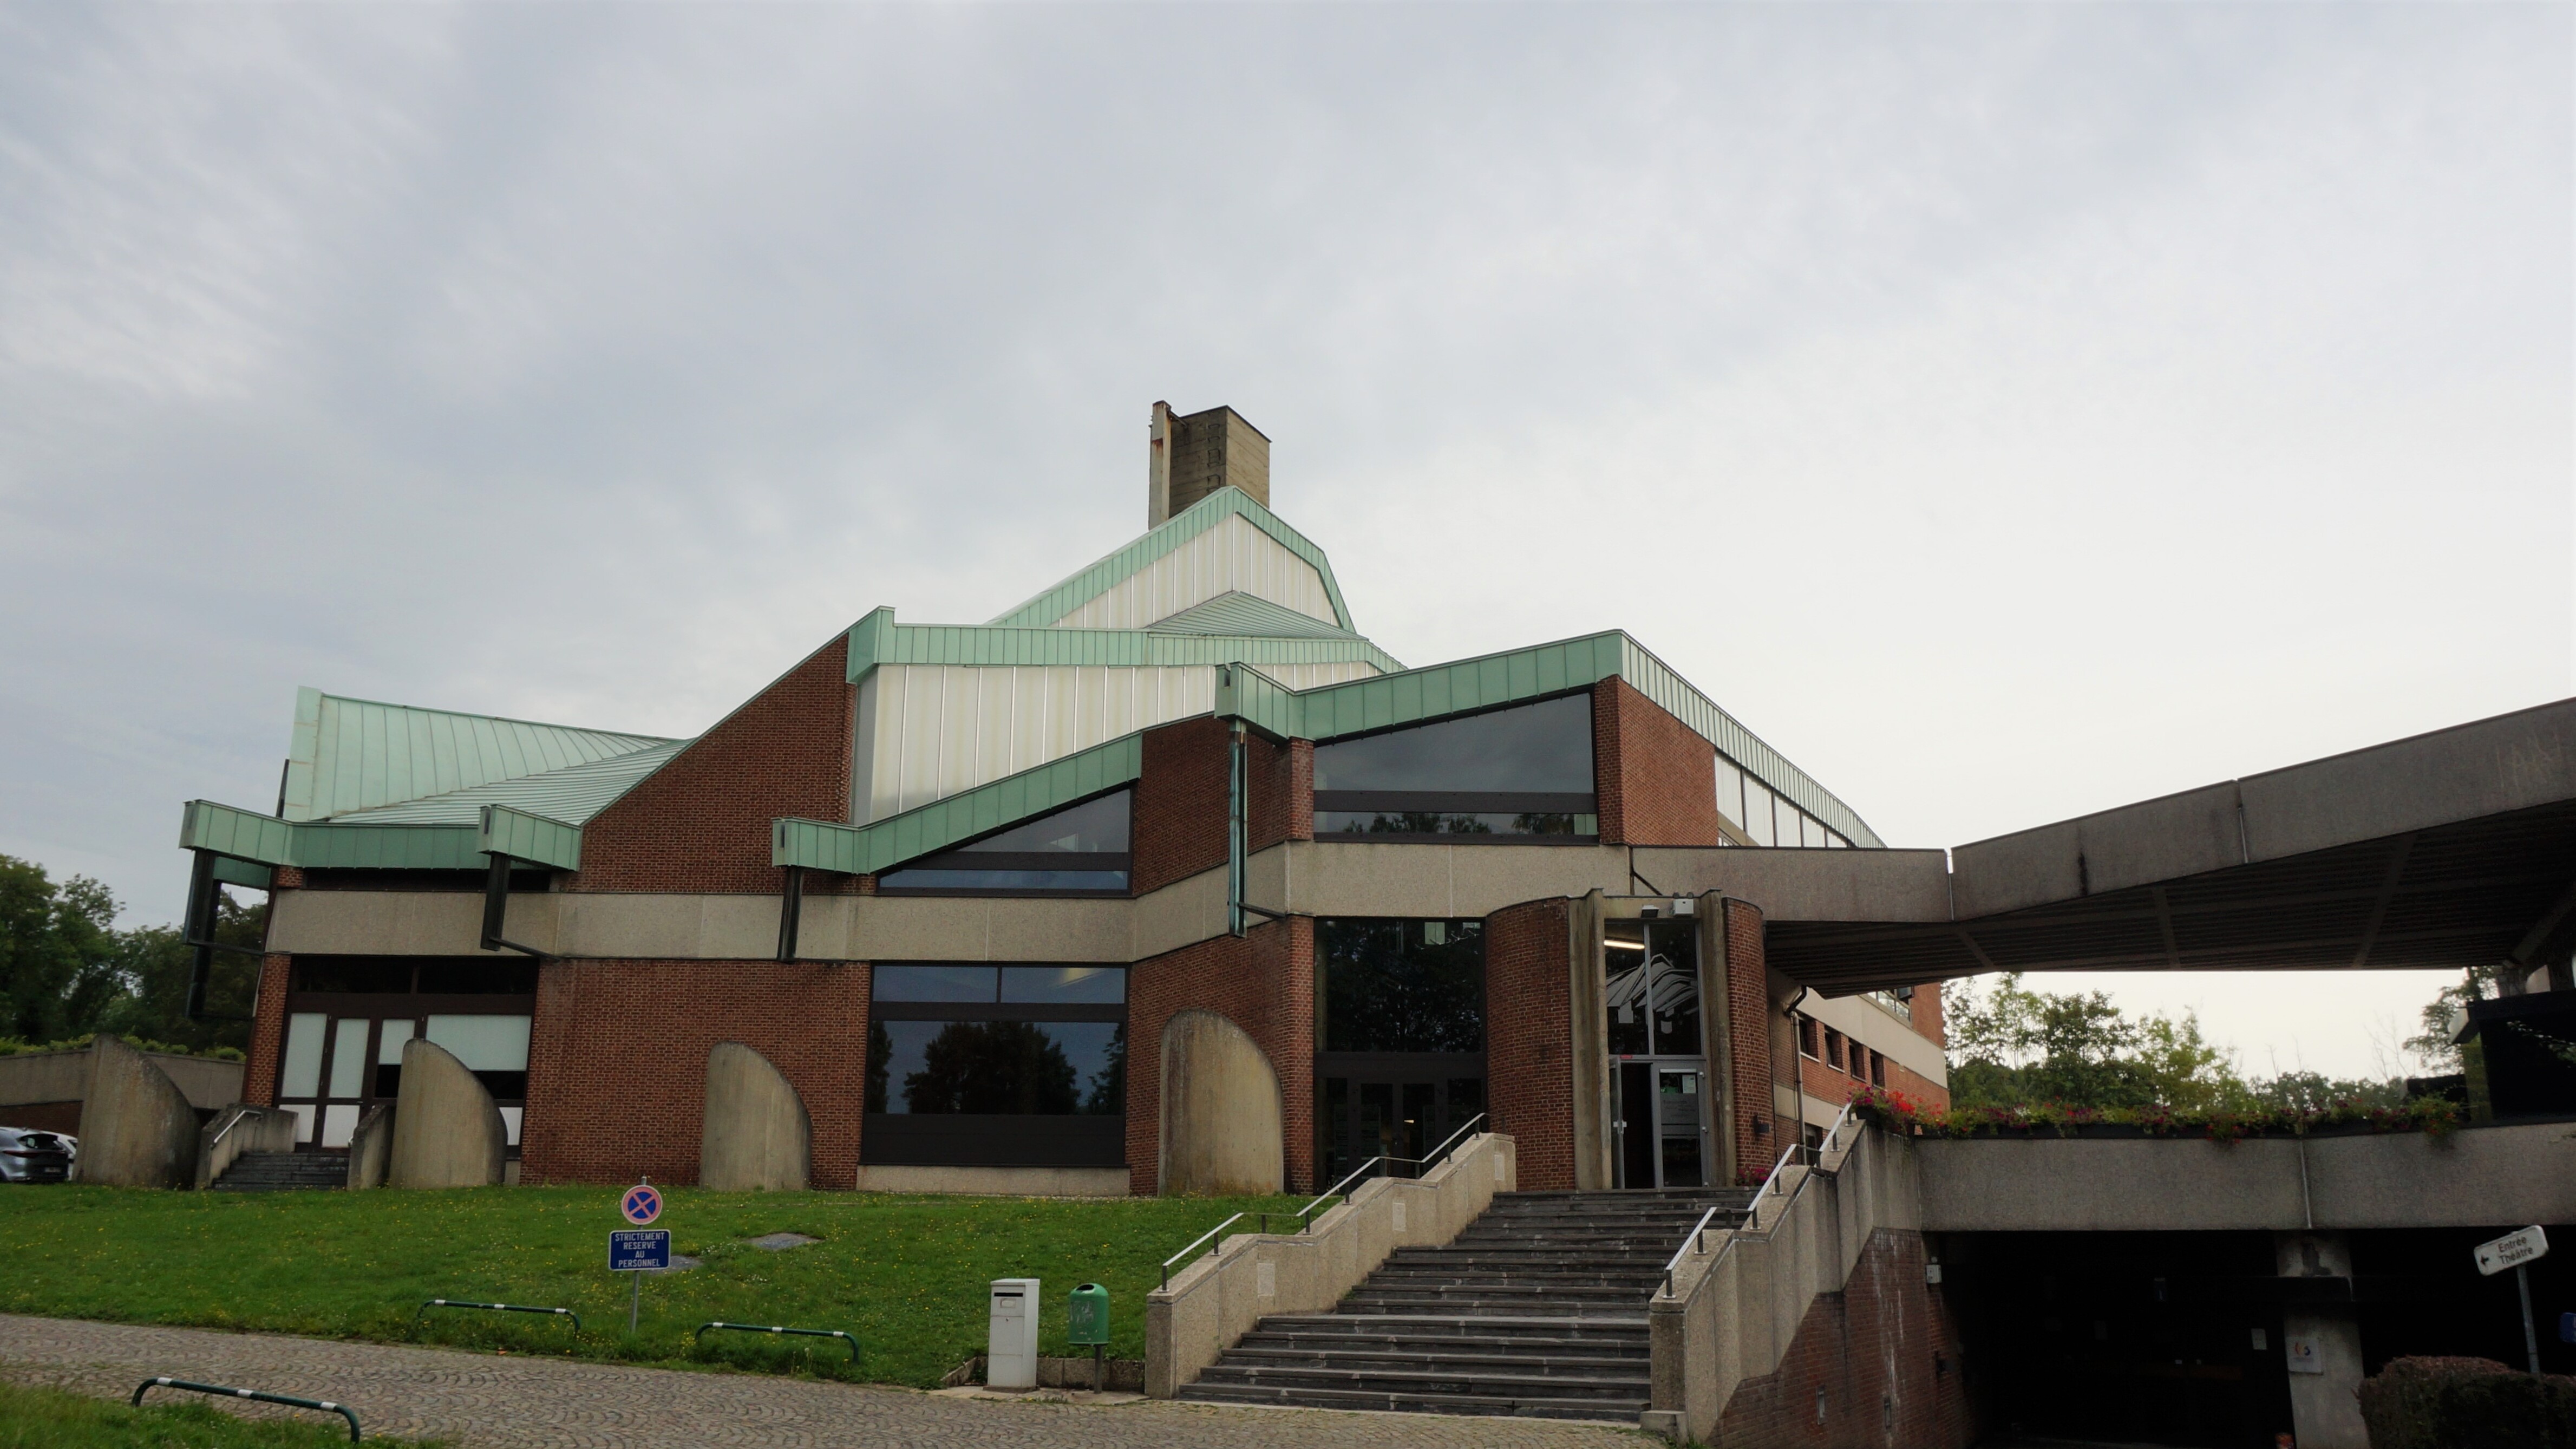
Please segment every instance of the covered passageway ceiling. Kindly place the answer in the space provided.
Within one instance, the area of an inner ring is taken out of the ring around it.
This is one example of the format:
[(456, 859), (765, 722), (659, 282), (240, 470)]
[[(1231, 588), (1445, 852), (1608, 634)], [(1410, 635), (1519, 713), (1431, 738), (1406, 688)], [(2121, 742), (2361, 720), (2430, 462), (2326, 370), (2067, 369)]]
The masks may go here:
[(1951, 853), (1945, 918), (1925, 919), (1919, 890), (1906, 908), (1839, 920), (1772, 920), (1767, 933), (1769, 964), (1802, 983), (1834, 995), (1997, 971), (2445, 968), (2552, 961), (2576, 944), (2576, 700), (2568, 700), (1955, 848)]

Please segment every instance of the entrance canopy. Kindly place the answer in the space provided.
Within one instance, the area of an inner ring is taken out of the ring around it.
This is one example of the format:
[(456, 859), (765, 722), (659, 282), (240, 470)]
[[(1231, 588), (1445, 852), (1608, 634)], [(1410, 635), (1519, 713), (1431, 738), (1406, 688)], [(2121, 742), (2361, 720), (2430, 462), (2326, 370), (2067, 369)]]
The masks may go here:
[[(1954, 848), (1950, 853), (1946, 909), (1927, 909), (1923, 888), (1816, 891), (1854, 905), (1841, 919), (1772, 919), (1767, 932), (1769, 963), (1804, 984), (1835, 994), (1998, 971), (2450, 968), (2550, 961), (2576, 944), (2576, 700), (2568, 700)], [(1814, 870), (1852, 872), (1869, 852), (1815, 852)]]

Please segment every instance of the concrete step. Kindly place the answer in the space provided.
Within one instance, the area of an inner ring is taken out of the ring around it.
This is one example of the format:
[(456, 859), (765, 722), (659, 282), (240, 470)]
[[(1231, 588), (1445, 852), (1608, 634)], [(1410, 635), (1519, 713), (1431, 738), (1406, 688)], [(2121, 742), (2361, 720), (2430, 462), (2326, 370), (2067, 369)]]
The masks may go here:
[(1262, 1319), (1245, 1341), (1274, 1337), (1337, 1338), (1358, 1345), (1382, 1343), (1435, 1345), (1453, 1343), (1506, 1344), (1524, 1342), (1558, 1345), (1581, 1344), (1586, 1352), (1633, 1344), (1642, 1349), (1649, 1343), (1646, 1315), (1641, 1311), (1628, 1320), (1536, 1314), (1478, 1315), (1460, 1313), (1363, 1315), (1336, 1313), (1275, 1315)]
[(345, 1188), (348, 1167), (346, 1152), (316, 1152), (312, 1153), (245, 1153), (239, 1157), (211, 1187), (219, 1191), (331, 1190)]
[(1205, 1371), (1198, 1382), (1213, 1385), (1493, 1398), (1540, 1396), (1558, 1400), (1642, 1400), (1650, 1394), (1649, 1376), (1643, 1372), (1585, 1376), (1569, 1375), (1536, 1379), (1521, 1375), (1366, 1368), (1277, 1366), (1239, 1363), (1230, 1359)]
[(1214, 1384), (1201, 1381), (1182, 1388), (1176, 1397), (1184, 1401), (1356, 1410), (1594, 1420), (1634, 1425), (1649, 1401), (1643, 1392), (1630, 1399), (1559, 1399), (1535, 1395), (1463, 1395), (1373, 1391), (1266, 1385)]
[(1642, 1378), (1650, 1371), (1651, 1355), (1643, 1350), (1633, 1355), (1586, 1354), (1576, 1349), (1539, 1351), (1524, 1343), (1511, 1351), (1471, 1351), (1476, 1345), (1446, 1348), (1363, 1347), (1339, 1343), (1277, 1344), (1247, 1340), (1228, 1353), (1226, 1362), (1261, 1368), (1342, 1368), (1358, 1371), (1398, 1371), (1534, 1379), (1563, 1377), (1596, 1378)]

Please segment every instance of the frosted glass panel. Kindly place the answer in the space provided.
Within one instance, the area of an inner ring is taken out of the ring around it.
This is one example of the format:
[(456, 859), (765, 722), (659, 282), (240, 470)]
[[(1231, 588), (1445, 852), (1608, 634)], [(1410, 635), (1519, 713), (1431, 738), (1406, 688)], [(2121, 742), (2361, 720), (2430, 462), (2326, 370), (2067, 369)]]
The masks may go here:
[(1741, 828), (1744, 822), (1743, 793), (1744, 778), (1740, 769), (1722, 757), (1716, 761), (1716, 804), (1721, 814), (1729, 823)]
[(355, 1104), (334, 1104), (326, 1107), (323, 1112), (321, 1145), (326, 1148), (344, 1148), (349, 1145), (360, 1113), (360, 1107)]
[(416, 1023), (410, 1019), (383, 1021), (377, 1060), (380, 1065), (400, 1065), (403, 1047), (414, 1035)]
[(367, 1036), (370, 1023), (367, 1019), (341, 1019), (335, 1026), (329, 1096), (337, 1098), (350, 1098), (360, 1095), (366, 1065), (365, 1056)]
[(523, 1071), (527, 1068), (532, 1017), (522, 1016), (470, 1015), (429, 1015), (425, 1038), (453, 1053), (471, 1071)]
[(311, 1104), (290, 1104), (284, 1109), (293, 1113), (296, 1118), (295, 1140), (299, 1143), (311, 1142), (315, 1110)]
[(513, 1106), (503, 1106), (496, 1109), (504, 1122), (507, 1145), (519, 1146), (524, 1108)]
[(1773, 797), (1767, 788), (1748, 777), (1745, 784), (1746, 814), (1745, 829), (1756, 845), (1769, 846), (1775, 843), (1773, 823)]
[(282, 1071), (280, 1095), (286, 1097), (310, 1097), (318, 1095), (322, 1049), (327, 1018), (323, 1013), (299, 1013), (290, 1016)]

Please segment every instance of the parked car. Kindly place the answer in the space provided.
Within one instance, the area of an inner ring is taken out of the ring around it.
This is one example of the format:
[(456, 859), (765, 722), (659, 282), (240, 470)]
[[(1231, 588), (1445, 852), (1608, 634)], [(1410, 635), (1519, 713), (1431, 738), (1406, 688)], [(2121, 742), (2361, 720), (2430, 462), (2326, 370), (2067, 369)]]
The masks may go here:
[(0, 1127), (0, 1182), (61, 1182), (66, 1180), (77, 1151), (77, 1140), (67, 1135), (44, 1130)]

